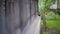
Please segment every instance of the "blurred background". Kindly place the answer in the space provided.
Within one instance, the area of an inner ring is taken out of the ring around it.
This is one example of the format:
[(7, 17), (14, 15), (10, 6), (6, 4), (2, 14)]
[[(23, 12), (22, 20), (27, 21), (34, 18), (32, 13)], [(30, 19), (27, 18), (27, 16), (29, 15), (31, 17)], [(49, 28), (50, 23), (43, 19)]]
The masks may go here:
[(0, 0), (0, 34), (60, 34), (60, 0)]
[(41, 17), (41, 32), (40, 30), (41, 34), (60, 34), (60, 0), (39, 0), (39, 3), (38, 4)]

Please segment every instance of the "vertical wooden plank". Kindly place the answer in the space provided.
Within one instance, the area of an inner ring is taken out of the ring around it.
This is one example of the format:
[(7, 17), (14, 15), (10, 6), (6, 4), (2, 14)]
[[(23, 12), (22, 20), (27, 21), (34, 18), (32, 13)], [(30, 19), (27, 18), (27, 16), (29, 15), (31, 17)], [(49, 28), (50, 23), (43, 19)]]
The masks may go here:
[[(21, 24), (22, 28), (23, 29), (28, 23), (27, 22), (30, 18), (30, 7), (29, 0), (20, 0), (19, 5), (20, 3), (20, 14), (21, 20), (22, 26)], [(21, 1), (22, 1), (22, 2), (21, 3)]]
[(20, 31), (20, 22), (19, 9), (19, 3), (18, 5), (19, 1), (17, 0), (9, 0), (11, 1), (7, 1), (7, 9), (6, 7), (7, 10), (6, 19), (8, 27), (9, 34), (18, 34), (16, 33), (21, 34), (19, 33)]
[(2, 11), (1, 10), (2, 0), (0, 0), (0, 34), (2, 34)]
[(6, 26), (5, 17), (5, 0), (1, 0), (0, 3), (1, 1), (0, 10), (1, 8), (0, 15), (0, 27), (1, 29), (0, 28), (1, 32), (0, 34), (8, 34)]

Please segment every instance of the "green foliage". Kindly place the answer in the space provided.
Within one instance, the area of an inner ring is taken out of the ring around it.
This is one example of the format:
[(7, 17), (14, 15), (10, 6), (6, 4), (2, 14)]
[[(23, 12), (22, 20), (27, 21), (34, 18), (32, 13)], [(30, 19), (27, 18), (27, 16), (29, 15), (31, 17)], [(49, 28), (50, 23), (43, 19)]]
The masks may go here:
[(49, 10), (51, 5), (55, 3), (57, 1), (55, 0), (38, 0), (38, 5), (40, 14), (42, 17), (44, 13), (47, 13), (51, 10)]
[(46, 23), (47, 27), (57, 29), (55, 30), (60, 30), (60, 16), (59, 15), (54, 13), (55, 12), (49, 12), (46, 17)]
[(60, 31), (56, 31), (56, 33), (54, 34), (60, 34)]
[(54, 13), (55, 12), (50, 11), (52, 12), (48, 12), (47, 16), (46, 14), (46, 18), (47, 20), (56, 19), (60, 19), (60, 16), (59, 15)]
[[(53, 5), (57, 0), (39, 0), (38, 2), (40, 3), (38, 3), (39, 9), (41, 15), (44, 14), (44, 12), (47, 13), (46, 18), (47, 20), (46, 20), (46, 25), (48, 28), (53, 28), (57, 30), (60, 30), (60, 16), (59, 16), (60, 15), (60, 11), (57, 12), (58, 14), (56, 14), (48, 9), (50, 9), (50, 6)], [(43, 34), (50, 34), (46, 32), (43, 32)], [(56, 32), (56, 34), (60, 34), (59, 31), (58, 32)], [(59, 15), (58, 14), (59, 14)]]
[(56, 2), (56, 0), (38, 0), (39, 4), (38, 2), (39, 10), (40, 11), (45, 11), (46, 9), (50, 9), (50, 6)]
[(51, 12), (49, 12), (46, 17), (46, 19), (55, 19), (55, 15), (56, 17), (55, 13)]
[(60, 10), (57, 10), (57, 12), (60, 16)]
[(47, 27), (57, 29), (55, 30), (60, 30), (60, 16), (59, 15), (54, 13), (55, 12), (49, 12), (46, 17), (47, 18), (46, 21)]

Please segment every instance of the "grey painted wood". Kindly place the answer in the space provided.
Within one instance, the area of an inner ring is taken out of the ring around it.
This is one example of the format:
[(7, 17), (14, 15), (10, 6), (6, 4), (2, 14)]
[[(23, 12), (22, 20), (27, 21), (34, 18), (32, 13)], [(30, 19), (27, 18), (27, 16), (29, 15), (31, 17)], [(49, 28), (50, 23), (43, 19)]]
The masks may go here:
[(4, 0), (0, 0), (0, 34), (8, 34), (6, 26), (5, 17), (5, 7), (4, 4), (5, 6), (4, 2), (5, 4)]
[[(41, 21), (40, 17), (36, 17), (32, 23), (31, 25), (28, 24), (23, 30), (23, 34), (39, 34), (40, 33), (40, 21)], [(30, 22), (29, 23), (30, 23)]]
[[(40, 32), (38, 31), (37, 26), (40, 26), (40, 25), (37, 25), (39, 23), (40, 24), (40, 22), (38, 22), (39, 21), (39, 17), (37, 17), (37, 14), (36, 14), (37, 13), (37, 2), (35, 0), (10, 0), (10, 1), (7, 1), (7, 3), (6, 6), (8, 7), (6, 9), (8, 10), (6, 11), (6, 21), (7, 21), (7, 27), (8, 27), (9, 34), (28, 34), (28, 32), (30, 32), (30, 34), (37, 34), (37, 32), (34, 32), (34, 31), (37, 31)], [(33, 32), (30, 31), (31, 29), (34, 29), (34, 31)], [(37, 20), (37, 22), (35, 23), (34, 20)], [(25, 32), (26, 27), (28, 30)], [(38, 19), (35, 18), (38, 18)], [(35, 6), (36, 5), (36, 6)], [(38, 23), (37, 22), (38, 22)], [(35, 28), (36, 28), (36, 29)]]
[[(18, 27), (19, 29), (20, 24), (20, 20), (19, 17), (20, 19), (19, 14), (19, 9), (18, 2), (13, 1), (15, 2), (11, 1), (13, 2), (8, 2), (7, 0), (7, 13), (8, 15), (6, 17), (8, 28), (9, 33), (11, 34), (15, 34), (17, 29)], [(19, 0), (17, 0), (17, 1), (18, 1)]]

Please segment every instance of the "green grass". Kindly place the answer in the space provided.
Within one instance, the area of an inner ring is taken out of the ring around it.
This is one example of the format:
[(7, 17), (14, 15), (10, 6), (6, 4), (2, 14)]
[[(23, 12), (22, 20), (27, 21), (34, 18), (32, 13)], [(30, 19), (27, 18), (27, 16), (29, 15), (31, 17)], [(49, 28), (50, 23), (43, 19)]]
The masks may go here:
[(49, 32), (43, 32), (43, 34), (49, 34)]
[(54, 20), (46, 20), (46, 24), (48, 28), (54, 28), (58, 30), (60, 30), (60, 20), (58, 19)]

